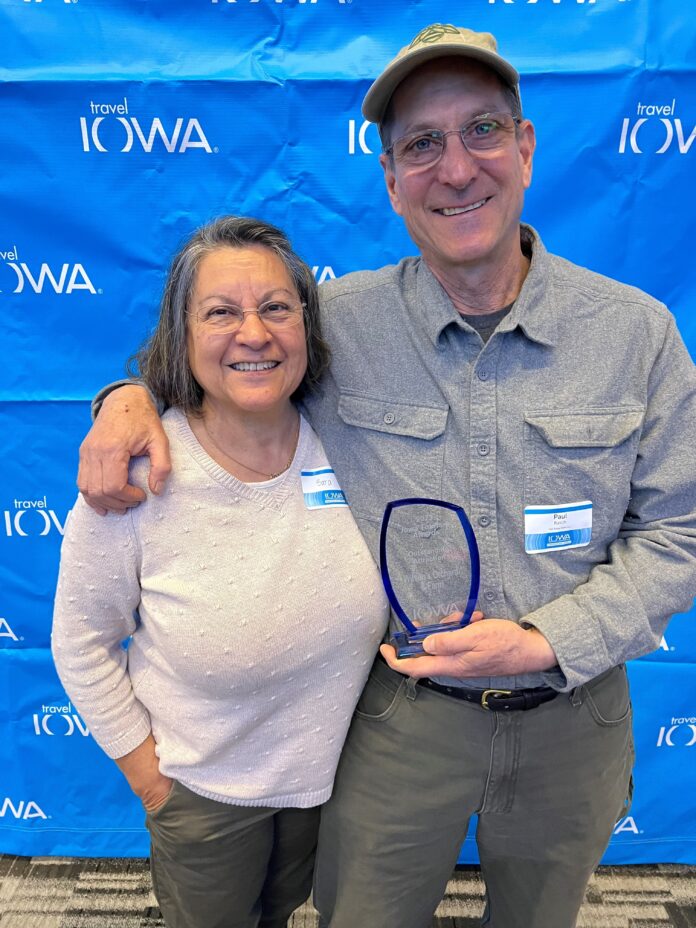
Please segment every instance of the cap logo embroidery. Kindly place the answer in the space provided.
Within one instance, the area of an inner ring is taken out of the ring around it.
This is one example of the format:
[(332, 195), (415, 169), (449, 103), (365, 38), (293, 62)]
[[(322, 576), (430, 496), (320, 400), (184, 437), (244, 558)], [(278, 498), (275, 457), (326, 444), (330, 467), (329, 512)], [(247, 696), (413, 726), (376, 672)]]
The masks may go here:
[(436, 43), (444, 36), (450, 34), (459, 36), (459, 31), (454, 25), (437, 23), (428, 26), (424, 29), (414, 38), (409, 47), (411, 49), (421, 44), (426, 45)]

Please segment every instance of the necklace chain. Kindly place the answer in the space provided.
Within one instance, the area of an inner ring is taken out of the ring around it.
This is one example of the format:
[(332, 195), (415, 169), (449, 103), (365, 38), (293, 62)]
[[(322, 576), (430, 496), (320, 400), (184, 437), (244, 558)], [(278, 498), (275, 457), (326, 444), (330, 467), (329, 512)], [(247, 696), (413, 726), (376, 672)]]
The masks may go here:
[(240, 461), (234, 457), (227, 451), (222, 448), (213, 437), (204, 421), (202, 424), (211, 442), (219, 452), (240, 466), (254, 473), (267, 479), (274, 479), (289, 469), (294, 458), (299, 440), (300, 428), (300, 419), (298, 414), (295, 435), (290, 456), (287, 462), (280, 471), (273, 473), (266, 473), (252, 467), (245, 463)]

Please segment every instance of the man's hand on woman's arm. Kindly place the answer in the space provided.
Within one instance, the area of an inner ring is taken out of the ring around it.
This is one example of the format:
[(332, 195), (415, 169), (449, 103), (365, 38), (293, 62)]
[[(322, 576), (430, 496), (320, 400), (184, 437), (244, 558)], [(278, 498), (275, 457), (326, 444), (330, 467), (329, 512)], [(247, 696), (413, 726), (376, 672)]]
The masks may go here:
[(171, 470), (168, 441), (149, 393), (143, 386), (134, 384), (121, 387), (108, 394), (92, 427), (80, 448), (80, 461), (77, 484), (87, 503), (98, 513), (104, 515), (108, 511), (122, 513), (146, 499), (144, 491), (127, 483), (130, 457), (146, 455), (150, 456), (149, 488), (155, 494), (160, 492)]

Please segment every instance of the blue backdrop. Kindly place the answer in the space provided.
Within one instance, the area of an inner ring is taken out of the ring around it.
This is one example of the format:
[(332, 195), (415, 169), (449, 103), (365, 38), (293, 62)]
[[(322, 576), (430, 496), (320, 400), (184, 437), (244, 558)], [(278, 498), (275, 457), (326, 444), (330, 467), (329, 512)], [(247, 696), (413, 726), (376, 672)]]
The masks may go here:
[[(182, 238), (200, 223), (225, 212), (256, 215), (284, 227), (320, 279), (395, 261), (414, 250), (400, 222), (390, 211), (377, 160), (377, 132), (360, 117), (360, 102), (371, 81), (393, 54), (429, 22), (440, 21), (491, 31), (523, 75), (522, 103), (539, 131), (534, 180), (524, 217), (541, 231), (547, 247), (579, 263), (645, 289), (672, 307), (691, 352), (696, 356), (696, 283), (690, 249), (695, 237), (696, 19), (683, 0), (141, 0), (0, 0), (2, 145), (0, 259), (4, 375), (0, 383), (0, 421), (5, 447), (0, 466), (0, 851), (24, 854), (146, 855), (143, 813), (114, 765), (100, 751), (57, 681), (49, 650), (52, 599), (63, 527), (75, 495), (77, 447), (89, 424), (88, 401), (100, 385), (123, 374), (124, 361), (154, 322), (165, 265)], [(674, 618), (658, 652), (631, 665), (638, 756), (635, 799), (630, 815), (618, 823), (606, 862), (696, 861), (696, 641), (691, 614)], [(462, 860), (476, 860), (473, 839), (466, 839)]]

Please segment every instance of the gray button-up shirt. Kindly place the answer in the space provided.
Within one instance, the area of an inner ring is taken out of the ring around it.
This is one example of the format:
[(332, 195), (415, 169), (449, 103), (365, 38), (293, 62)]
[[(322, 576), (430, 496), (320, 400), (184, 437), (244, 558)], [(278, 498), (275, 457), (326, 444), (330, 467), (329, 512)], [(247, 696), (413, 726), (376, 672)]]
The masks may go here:
[[(375, 272), (358, 272), (322, 286), (325, 332), (335, 356), (323, 392), (308, 403), (309, 412), (358, 522), (376, 559), (382, 515), (387, 501), (414, 496), (440, 498), (463, 506), (476, 530), (481, 559), (480, 607), (486, 615), (535, 625), (554, 647), (560, 668), (546, 673), (461, 681), (472, 686), (511, 688), (549, 684), (566, 691), (615, 665), (655, 649), (670, 615), (690, 607), (696, 588), (696, 371), (668, 310), (646, 294), (548, 254), (533, 229), (521, 227), (533, 261), (514, 307), (486, 344), (462, 318), (421, 258), (409, 258)], [(592, 535), (589, 545), (533, 554), (525, 552), (525, 507), (560, 506), (583, 501), (593, 503)], [(443, 558), (427, 554), (438, 551), (438, 522), (409, 524), (406, 511), (395, 538), (423, 549), (418, 565), (390, 564), (395, 589), (412, 603), (443, 575)]]

